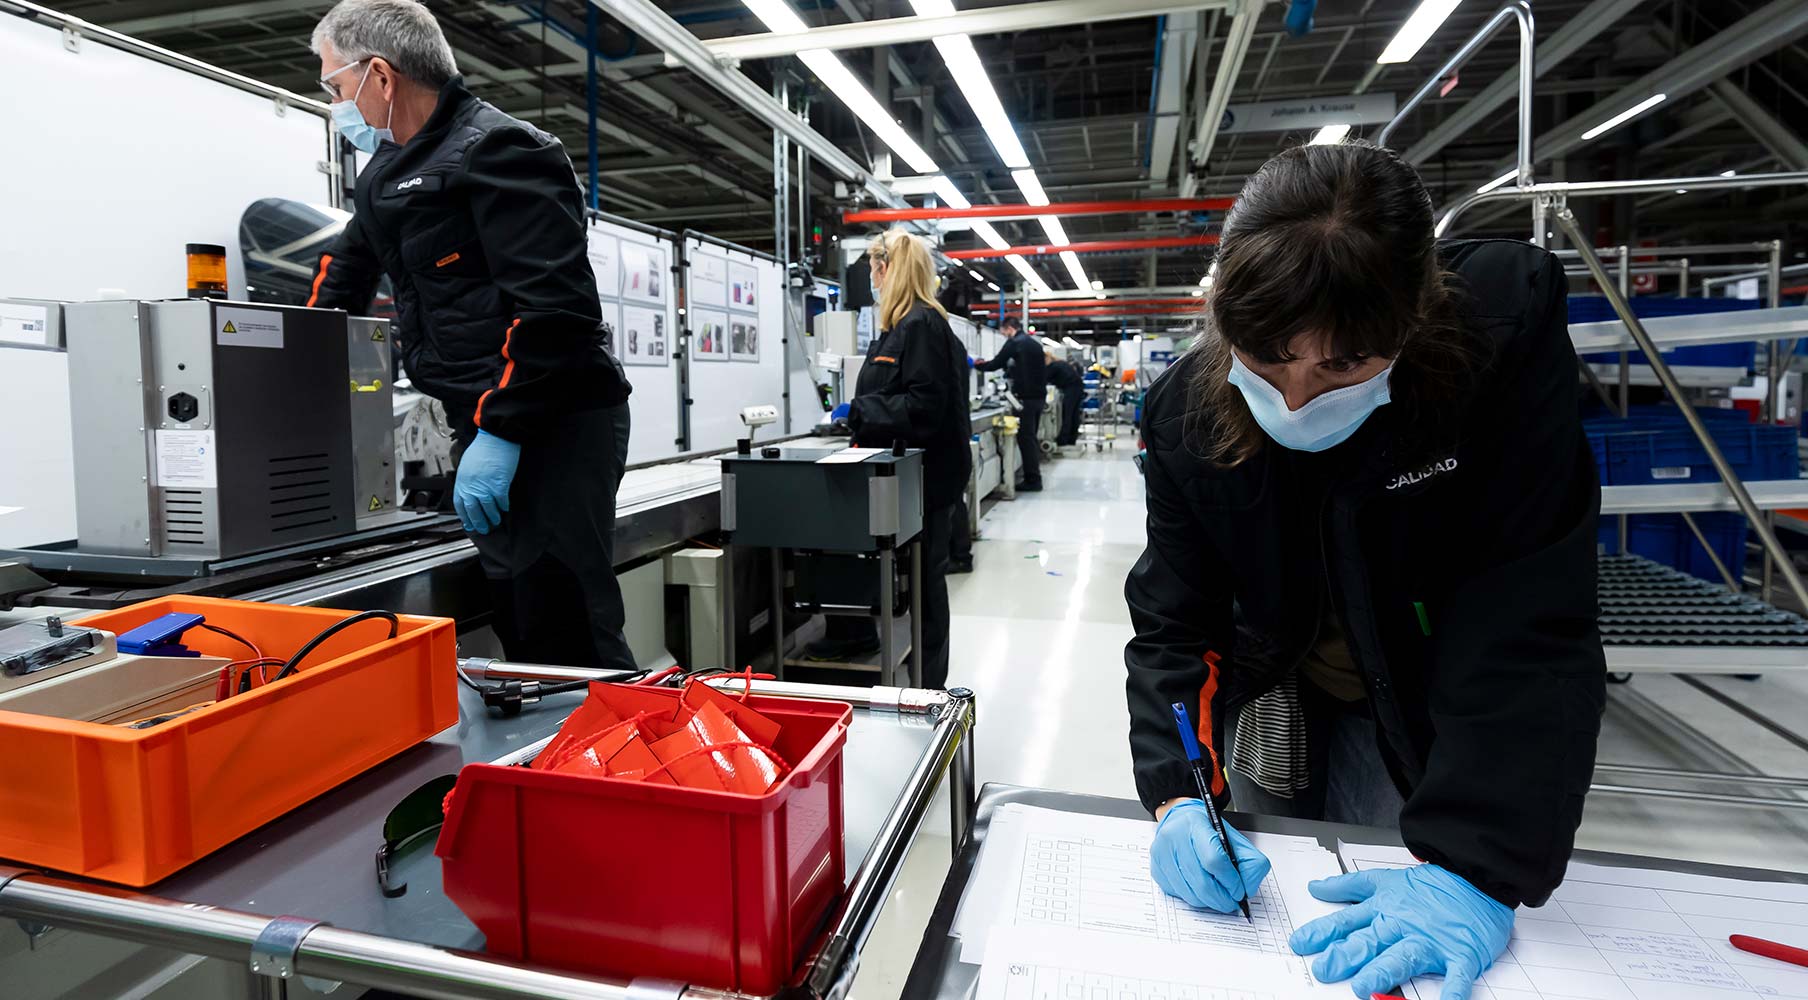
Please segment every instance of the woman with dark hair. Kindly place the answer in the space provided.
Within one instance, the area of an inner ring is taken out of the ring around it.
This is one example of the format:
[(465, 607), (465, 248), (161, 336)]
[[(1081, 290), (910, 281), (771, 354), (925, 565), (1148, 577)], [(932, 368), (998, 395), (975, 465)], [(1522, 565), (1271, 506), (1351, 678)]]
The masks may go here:
[(1244, 811), (1398, 827), (1419, 867), (1356, 873), (1312, 884), (1319, 899), (1357, 904), (1297, 929), (1291, 943), (1324, 982), (1348, 979), (1361, 998), (1427, 974), (1443, 974), (1446, 1000), (1461, 1000), (1507, 944), (1517, 905), (1541, 905), (1563, 878), (1590, 779), (1604, 698), (1605, 667), (1596, 622), (1597, 474), (1578, 421), (1576, 361), (1567, 332), (1563, 267), (1546, 251), (1514, 240), (1435, 241), (1430, 199), (1412, 168), (1384, 148), (1350, 142), (1288, 149), (1253, 174), (1225, 219), (1215, 262), (1206, 336), (1148, 391), (1144, 424), (1148, 546), (1125, 583), (1136, 635), (1126, 649), (1132, 748), (1139, 796), (1160, 821), (1152, 851), (1152, 873), (1165, 890), (1196, 906), (1229, 912), (1259, 885), (1270, 864), (1244, 836), (1226, 827), (1238, 868), (1210, 824), (1174, 728), (1173, 702), (1191, 710), (1211, 759), (1213, 799)]

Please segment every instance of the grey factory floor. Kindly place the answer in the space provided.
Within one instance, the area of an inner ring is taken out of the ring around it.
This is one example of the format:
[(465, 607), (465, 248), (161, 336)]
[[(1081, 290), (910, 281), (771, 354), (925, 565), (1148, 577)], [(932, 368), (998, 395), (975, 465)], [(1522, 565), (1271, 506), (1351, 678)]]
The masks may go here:
[[(977, 775), (979, 782), (1001, 782), (1132, 798), (1121, 653), (1131, 631), (1121, 583), (1144, 545), (1143, 484), (1133, 462), (1134, 436), (1125, 427), (1114, 449), (1045, 463), (1045, 491), (998, 504), (984, 516), (973, 575), (951, 577), (953, 683), (978, 692)], [(1643, 675), (1611, 687), (1598, 758), (1602, 762), (1725, 772), (1808, 775), (1808, 752), (1764, 730), (1674, 676)], [(1578, 842), (1583, 848), (1808, 872), (1808, 810), (1704, 803), (1620, 793), (1592, 794)], [(950, 861), (945, 802), (928, 818), (865, 954), (852, 994), (855, 1000), (885, 1000), (899, 995)], [(1767, 676), (1755, 682), (1707, 676), (1704, 682), (1800, 732), (1808, 732), (1808, 670)], [(1764, 796), (1764, 790), (1670, 781), (1667, 788)], [(1659, 787), (1650, 777), (1602, 772), (1599, 783)]]

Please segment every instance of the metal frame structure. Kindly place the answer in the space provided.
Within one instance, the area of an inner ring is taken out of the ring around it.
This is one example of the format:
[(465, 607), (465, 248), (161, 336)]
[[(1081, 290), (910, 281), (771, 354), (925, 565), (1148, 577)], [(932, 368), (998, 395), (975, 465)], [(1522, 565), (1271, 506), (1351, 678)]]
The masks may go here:
[[(1408, 101), (1376, 137), (1382, 146), (1407, 115), (1511, 18), (1520, 26), (1518, 130), (1515, 183), (1469, 195), (1450, 208), (1435, 224), (1435, 235), (1445, 237), (1459, 216), (1484, 202), (1523, 201), (1532, 206), (1532, 243), (1544, 247), (1553, 219), (1572, 247), (1568, 254), (1579, 259), (1604, 296), (1709, 457), (1730, 499), (1758, 536), (1765, 556), (1764, 596), (1768, 602), (1773, 568), (1780, 571), (1791, 593), (1804, 609), (1808, 609), (1808, 588), (1775, 533), (1773, 519), (1760, 507), (1687, 399), (1684, 390), (1643, 322), (1634, 314), (1628, 301), (1632, 257), (1729, 251), (1749, 252), (1759, 246), (1732, 247), (1715, 245), (1664, 250), (1621, 246), (1606, 255), (1618, 259), (1618, 275), (1611, 273), (1568, 205), (1570, 197), (1808, 185), (1808, 170), (1767, 174), (1612, 181), (1535, 183), (1532, 172), (1531, 99), (1535, 64), (1531, 10), (1526, 0), (1516, 0), (1499, 9)], [(1774, 805), (1770, 801), (1737, 796), (1596, 784), (1595, 791), (1728, 803)], [(1683, 679), (1763, 727), (1808, 750), (1807, 740), (1757, 712), (1687, 677)], [(1774, 242), (1761, 247), (1769, 252), (1770, 307), (1780, 306), (1781, 246)], [(1626, 412), (1628, 352), (1621, 351), (1620, 413)], [(1591, 369), (1581, 366), (1594, 388), (1612, 403)], [(1721, 565), (1726, 580), (1738, 591), (1742, 582)], [(1713, 779), (1706, 773), (1681, 772), (1668, 775)], [(1773, 348), (1770, 367), (1774, 387), (1778, 358)], [(1607, 764), (1601, 770), (1628, 772), (1630, 767)], [(1682, 513), (1699, 539), (1701, 533), (1687, 512)], [(1620, 540), (1626, 540), (1623, 518)]]
[[(471, 953), (313, 923), (302, 918), (193, 906), (176, 900), (0, 865), (0, 915), (205, 957), (245, 963), (269, 999), (287, 996), (286, 982), (295, 977), (397, 991), (442, 1000), (742, 1000), (739, 994), (663, 981), (615, 981), (545, 970)], [(795, 994), (815, 1000), (840, 1000), (850, 989), (864, 947), (944, 777), (948, 775), (953, 846), (958, 851), (971, 827), (975, 804), (973, 732), (976, 719), (973, 692), (958, 688), (945, 692), (879, 688), (870, 689), (755, 681), (753, 691), (775, 697), (829, 698), (872, 710), (934, 718), (934, 732), (812, 954), (802, 966)], [(591, 679), (609, 672), (577, 668), (472, 660), (468, 671), (490, 678), (549, 680)], [(504, 765), (531, 758), (548, 741), (542, 741), (495, 761)]]

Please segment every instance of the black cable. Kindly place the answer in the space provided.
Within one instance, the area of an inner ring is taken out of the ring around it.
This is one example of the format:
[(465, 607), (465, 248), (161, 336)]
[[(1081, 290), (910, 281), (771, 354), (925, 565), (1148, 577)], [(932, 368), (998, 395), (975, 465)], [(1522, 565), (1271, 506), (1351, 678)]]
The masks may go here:
[(265, 656), (259, 648), (248, 640), (226, 628), (204, 622), (199, 625), (204, 629), (224, 636), (235, 641), (249, 649), (257, 657)]
[(380, 610), (360, 612), (330, 626), (311, 639), (286, 661), (275, 679), (280, 680), (294, 673), (304, 658), (316, 648), (334, 635), (351, 626), (365, 621), (379, 619), (386, 620), (389, 624), (388, 638), (392, 639), (398, 634), (399, 624), (397, 616), (392, 612)]

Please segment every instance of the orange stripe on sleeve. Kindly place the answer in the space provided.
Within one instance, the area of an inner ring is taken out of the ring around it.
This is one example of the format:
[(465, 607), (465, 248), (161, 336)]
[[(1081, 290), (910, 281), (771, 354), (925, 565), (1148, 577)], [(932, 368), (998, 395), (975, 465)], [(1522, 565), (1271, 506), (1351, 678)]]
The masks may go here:
[[(511, 380), (514, 364), (510, 351), (513, 330), (521, 323), (518, 316), (505, 333), (505, 338), (501, 352), (506, 363), (498, 384), (495, 388), (499, 389), (507, 386)], [(481, 429), (482, 425), (483, 408), (494, 389), (484, 391), (479, 400), (473, 422)]]
[(320, 289), (333, 258), (330, 254), (323, 254), (321, 258), (318, 272), (311, 287), (311, 294), (305, 306), (311, 307), (315, 306), (319, 297)]
[(1213, 797), (1224, 795), (1225, 779), (1214, 737), (1212, 704), (1219, 686), (1219, 654), (1208, 651), (1203, 658), (1207, 668), (1207, 678), (1200, 691), (1199, 708), (1198, 737), (1212, 764), (1211, 776)]

